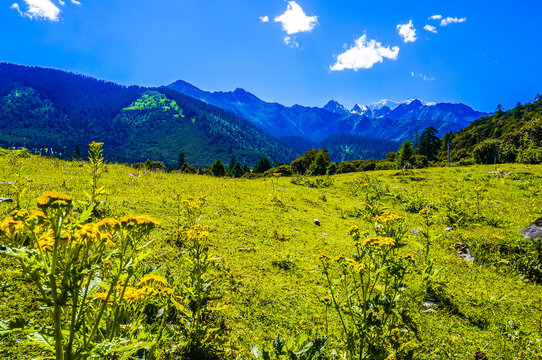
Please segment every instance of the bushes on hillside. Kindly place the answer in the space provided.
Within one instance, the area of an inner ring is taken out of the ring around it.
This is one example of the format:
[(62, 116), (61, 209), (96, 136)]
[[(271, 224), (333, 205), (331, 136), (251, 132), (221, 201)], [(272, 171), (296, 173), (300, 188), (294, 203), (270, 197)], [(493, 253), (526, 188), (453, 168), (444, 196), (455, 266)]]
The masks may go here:
[[(327, 150), (321, 149), (311, 149), (306, 151), (304, 155), (296, 159), (291, 163), (292, 171), (298, 174), (307, 174), (311, 166), (313, 166), (311, 171), (315, 171), (314, 175), (318, 175), (322, 170), (324, 168), (322, 175), (324, 175), (330, 160), (329, 154)], [(314, 166), (313, 164), (317, 159), (318, 157), (318, 161)]]

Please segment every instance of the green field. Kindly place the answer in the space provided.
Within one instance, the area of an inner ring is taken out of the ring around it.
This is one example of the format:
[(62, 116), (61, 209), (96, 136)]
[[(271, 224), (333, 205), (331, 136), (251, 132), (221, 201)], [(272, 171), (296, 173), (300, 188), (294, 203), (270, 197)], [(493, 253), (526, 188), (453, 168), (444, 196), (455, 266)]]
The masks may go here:
[[(199, 223), (211, 226), (211, 253), (218, 257), (213, 285), (222, 296), (219, 301), (230, 305), (222, 313), (228, 356), (249, 358), (252, 345), (269, 348), (277, 333), (287, 340), (304, 334), (329, 337), (328, 354), (343, 354), (344, 341), (337, 317), (322, 301), (330, 293), (319, 267), (319, 253), (350, 255), (354, 249), (348, 230), (353, 225), (374, 235), (371, 211), (388, 211), (404, 217), (405, 247), (398, 249), (401, 254), (412, 253), (417, 261), (406, 279), (407, 287), (400, 300), (402, 307), (408, 310), (418, 330), (415, 359), (473, 359), (476, 352), (482, 352), (490, 359), (542, 359), (542, 300), (540, 250), (532, 240), (524, 240), (519, 231), (542, 215), (542, 165), (498, 165), (505, 172), (491, 173), (497, 165), (421, 169), (404, 172), (393, 170), (336, 175), (324, 181), (324, 187), (311, 187), (317, 178), (276, 177), (256, 179), (237, 179), (143, 171), (109, 163), (99, 184), (106, 188), (100, 216), (119, 218), (128, 214), (147, 214), (162, 221), (162, 226), (151, 234), (155, 239), (149, 264), (181, 275), (183, 270), (179, 247), (175, 246), (180, 200), (205, 195), (207, 200)], [(0, 150), (0, 196), (16, 198), (16, 188), (26, 189), (20, 202), (22, 208), (36, 209), (36, 198), (45, 191), (56, 190), (82, 202), (89, 187), (88, 164), (34, 156), (18, 157), (15, 152)], [(14, 262), (0, 253), (0, 319), (5, 321), (22, 317), (38, 322), (48, 317), (39, 307), (36, 291)], [(420, 274), (424, 267), (421, 233), (425, 221), (419, 213), (422, 208), (433, 208), (430, 255), (439, 271), (438, 281), (442, 283), (440, 298), (430, 300)], [(33, 346), (25, 345), (17, 334), (0, 335), (0, 359), (31, 359), (43, 353)], [(457, 256), (456, 243), (465, 243), (476, 260), (470, 264)], [(0, 203), (0, 219), (8, 216), (16, 203)], [(435, 306), (425, 306), (428, 300), (435, 302)]]

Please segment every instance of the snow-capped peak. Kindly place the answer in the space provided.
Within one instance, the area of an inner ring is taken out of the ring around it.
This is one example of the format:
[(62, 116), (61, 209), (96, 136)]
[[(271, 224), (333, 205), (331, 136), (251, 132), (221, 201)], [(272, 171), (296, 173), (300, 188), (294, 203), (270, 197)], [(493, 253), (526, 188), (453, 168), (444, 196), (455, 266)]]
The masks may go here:
[(356, 114), (360, 115), (366, 112), (370, 109), (367, 106), (363, 105), (356, 104), (352, 109), (350, 112)]

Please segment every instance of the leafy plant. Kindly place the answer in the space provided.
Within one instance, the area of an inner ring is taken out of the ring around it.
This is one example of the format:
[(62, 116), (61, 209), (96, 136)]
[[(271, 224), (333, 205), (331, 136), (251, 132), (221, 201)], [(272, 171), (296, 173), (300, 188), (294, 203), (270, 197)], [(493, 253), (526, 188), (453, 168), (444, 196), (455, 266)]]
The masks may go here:
[(352, 226), (349, 231), (354, 241), (355, 250), (351, 259), (341, 254), (333, 260), (328, 254), (321, 254), (320, 258), (322, 271), (326, 278), (332, 305), (338, 315), (343, 332), (348, 359), (383, 359), (389, 356), (411, 359), (414, 353), (412, 340), (414, 336), (415, 326), (405, 309), (401, 307), (400, 296), (407, 286), (404, 279), (414, 259), (411, 255), (402, 256), (397, 252), (402, 245), (402, 218), (392, 214), (387, 214), (377, 218), (377, 236), (368, 236), (360, 231), (357, 226)]
[(324, 337), (317, 337), (311, 340), (304, 334), (296, 338), (292, 338), (286, 342), (277, 334), (272, 344), (273, 348), (273, 351), (269, 351), (264, 348), (260, 348), (255, 346), (250, 350), (255, 359), (269, 360), (273, 359), (284, 360), (315, 360), (327, 358), (324, 353), (328, 340)]
[(98, 187), (98, 183), (103, 173), (104, 169), (103, 143), (99, 142), (93, 142), (89, 144), (89, 162), (90, 168), (89, 172), (91, 176), (91, 188), (90, 193), (84, 192), (88, 199), (88, 206), (91, 206), (95, 208), (98, 204), (98, 197), (105, 195), (105, 186)]
[(160, 224), (148, 216), (127, 216), (119, 220), (105, 219), (97, 223), (87, 223), (91, 211), (90, 207), (76, 220), (72, 215), (73, 201), (72, 197), (54, 192), (45, 192), (36, 200), (40, 211), (17, 210), (0, 223), (0, 239), (6, 247), (5, 254), (19, 263), (21, 273), (30, 278), (40, 295), (40, 301), (49, 314), (49, 323), (41, 324), (40, 329), (31, 334), (45, 349), (53, 352), (57, 360), (81, 359), (98, 356), (104, 358), (124, 356), (151, 349), (159, 342), (164, 321), (157, 324), (145, 322), (145, 306), (150, 303), (166, 306), (172, 291), (163, 277), (149, 274), (138, 280), (139, 264), (145, 256), (145, 248), (152, 242), (145, 242), (151, 230)]

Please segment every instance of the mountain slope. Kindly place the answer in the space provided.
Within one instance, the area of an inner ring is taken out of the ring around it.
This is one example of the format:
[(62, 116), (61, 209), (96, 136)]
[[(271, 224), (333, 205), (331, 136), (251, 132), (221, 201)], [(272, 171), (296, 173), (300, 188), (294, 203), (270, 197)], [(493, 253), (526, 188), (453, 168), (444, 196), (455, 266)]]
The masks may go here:
[(394, 102), (386, 99), (367, 106), (355, 105), (352, 110), (348, 110), (334, 99), (321, 108), (296, 105), (288, 107), (275, 103), (268, 103), (242, 89), (237, 89), (232, 92), (209, 92), (201, 90), (185, 81), (180, 80), (168, 86), (176, 91), (233, 112), (246, 119), (269, 134), (276, 137), (299, 137), (312, 142), (321, 142), (330, 135), (349, 134), (398, 141), (408, 140), (417, 131), (421, 132), (429, 126), (433, 126), (442, 134), (451, 131), (457, 131), (468, 125), (472, 121), (488, 114), (476, 111), (464, 104), (430, 103), (419, 100), (410, 100), (403, 102)]
[(497, 157), (497, 161), (508, 162), (514, 162), (521, 153), (529, 148), (539, 148), (542, 144), (542, 99), (537, 96), (535, 101), (505, 112), (499, 112), (494, 115), (483, 117), (474, 121), (468, 126), (453, 135), (450, 140), (451, 148), (451, 157), (453, 161), (472, 156), (475, 149), (485, 142), (492, 141), (498, 154), (492, 155), (491, 158)]
[(207, 104), (164, 87), (155, 89), (133, 86), (127, 87), (57, 70), (0, 63), (0, 146), (26, 146), (32, 148), (53, 148), (56, 153), (71, 154), (77, 143), (85, 150), (85, 145), (94, 140), (105, 142), (105, 158), (110, 161), (135, 162), (150, 159), (164, 161), (167, 165), (175, 166), (179, 152), (184, 152), (189, 163), (199, 166), (208, 166), (218, 157), (227, 160), (232, 154), (240, 161), (251, 165), (263, 155), (277, 161), (290, 161), (297, 155), (296, 151), (266, 134), (235, 114)]

